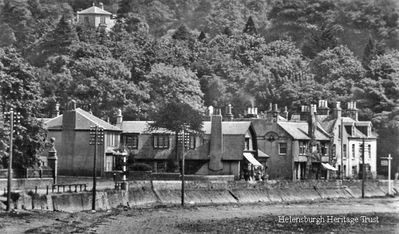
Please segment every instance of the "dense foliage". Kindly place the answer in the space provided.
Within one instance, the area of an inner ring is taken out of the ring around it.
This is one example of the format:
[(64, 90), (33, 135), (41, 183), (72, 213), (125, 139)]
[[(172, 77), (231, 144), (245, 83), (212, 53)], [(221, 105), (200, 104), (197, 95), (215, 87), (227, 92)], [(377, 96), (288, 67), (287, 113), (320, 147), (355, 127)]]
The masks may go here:
[[(12, 62), (21, 67), (29, 67), (32, 79), (23, 79), (29, 91), (38, 95), (24, 97), (26, 101), (36, 101), (39, 96), (41, 105), (35, 105), (35, 110), (26, 113), (49, 115), (57, 101), (63, 106), (73, 97), (81, 107), (89, 109), (102, 118), (115, 118), (116, 109), (122, 108), (126, 119), (145, 119), (171, 101), (182, 102), (199, 111), (210, 105), (221, 107), (232, 103), (234, 116), (239, 116), (246, 107), (254, 103), (261, 110), (266, 110), (271, 102), (296, 110), (300, 104), (310, 103), (322, 98), (331, 101), (341, 101), (358, 100), (361, 119), (372, 120), (380, 134), (381, 144), (397, 156), (399, 148), (392, 142), (392, 134), (398, 132), (399, 55), (399, 3), (394, 0), (379, 1), (375, 0), (275, 0), (222, 0), (218, 1), (208, 0), (111, 0), (103, 1), (105, 9), (118, 14), (117, 22), (113, 30), (107, 33), (79, 26), (74, 23), (73, 12), (92, 6), (92, 2), (73, 0), (6, 0), (0, 2), (0, 47), (12, 47), (18, 59)], [(18, 78), (17, 74), (8, 72), (9, 77)], [(10, 90), (3, 90), (3, 100)], [(379, 147), (380, 153), (386, 153)]]

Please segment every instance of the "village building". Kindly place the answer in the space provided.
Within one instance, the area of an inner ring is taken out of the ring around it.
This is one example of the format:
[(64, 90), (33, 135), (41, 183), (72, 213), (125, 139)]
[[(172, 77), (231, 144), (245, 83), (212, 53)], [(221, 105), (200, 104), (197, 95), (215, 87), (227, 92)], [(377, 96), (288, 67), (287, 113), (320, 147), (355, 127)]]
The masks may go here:
[(104, 11), (104, 6), (101, 2), (99, 7), (95, 6), (93, 2), (93, 6), (90, 7), (81, 11), (77, 12), (76, 20), (77, 24), (86, 27), (94, 28), (96, 29), (108, 31), (115, 25), (116, 21), (114, 18), (112, 13), (105, 10)]
[[(264, 154), (258, 152), (256, 138), (256, 134), (250, 121), (222, 121), (222, 115), (216, 109), (216, 113), (211, 115), (211, 121), (204, 121), (203, 126), (202, 133), (194, 133), (192, 132), (185, 134), (186, 142), (186, 147), (184, 151), (185, 157), (185, 170), (187, 174), (206, 175), (234, 175), (235, 179), (243, 178), (245, 172), (252, 173), (256, 167), (263, 168), (262, 164), (258, 160), (265, 162)], [(164, 129), (153, 130), (149, 130), (149, 122), (145, 121), (121, 121), (122, 137), (121, 144), (128, 149), (132, 158), (135, 162), (142, 162), (152, 166), (154, 172), (163, 172), (168, 171), (168, 166), (181, 160), (183, 145), (181, 136), (177, 142), (177, 158), (176, 155), (176, 137), (174, 133)]]
[(83, 176), (91, 176), (93, 172), (94, 156), (94, 145), (90, 144), (91, 137), (89, 129), (93, 126), (97, 126), (103, 129), (103, 143), (97, 146), (97, 151), (96, 172), (98, 176), (106, 176), (106, 172), (111, 173), (115, 165), (114, 151), (119, 147), (121, 130), (117, 127), (106, 122), (96, 117), (90, 113), (80, 108), (76, 108), (76, 104), (73, 100), (68, 106), (67, 110), (63, 114), (47, 120), (44, 122), (44, 126), (48, 131), (48, 139), (55, 137), (55, 146), (58, 156), (58, 171), (60, 175)]
[(377, 135), (373, 130), (371, 121), (358, 121), (358, 111), (356, 107), (356, 102), (348, 102), (345, 117), (344, 115), (339, 101), (337, 102), (332, 110), (332, 115), (328, 115), (329, 109), (327, 105), (327, 101), (323, 100), (319, 103), (319, 110), (324, 110), (324, 113), (320, 113), (319, 116), (320, 122), (329, 133), (334, 136), (332, 144), (333, 150), (336, 159), (333, 167), (338, 168), (337, 177), (357, 178), (361, 178), (362, 174), (363, 162), (362, 158), (363, 150), (363, 140), (365, 144), (364, 148), (366, 175), (369, 177), (376, 178), (377, 172)]
[(59, 157), (59, 174), (64, 175), (91, 175), (94, 150), (90, 143), (90, 127), (96, 125), (104, 128), (104, 144), (99, 146), (97, 166), (99, 176), (105, 176), (118, 170), (118, 151), (124, 149), (129, 152), (129, 163), (144, 163), (152, 167), (152, 172), (178, 172), (183, 152), (185, 156), (185, 170), (187, 174), (206, 175), (233, 175), (237, 179), (253, 176), (260, 170), (262, 175), (267, 174), (269, 179), (288, 179), (292, 180), (342, 178), (358, 178), (362, 173), (362, 145), (365, 141), (365, 168), (368, 177), (376, 178), (377, 146), (377, 136), (372, 130), (371, 122), (358, 120), (355, 102), (350, 102), (344, 116), (339, 101), (330, 112), (326, 100), (321, 100), (318, 105), (302, 106), (300, 114), (289, 114), (286, 108), (281, 113), (276, 105), (270, 108), (265, 115), (258, 115), (256, 108), (248, 108), (245, 118), (234, 118), (229, 105), (223, 118), (219, 109), (209, 114), (209, 121), (204, 121), (201, 133), (186, 131), (184, 137), (184, 150), (182, 132), (176, 138), (175, 133), (165, 129), (149, 129), (150, 121), (124, 121), (120, 111), (115, 126), (94, 116), (88, 112), (76, 107), (72, 101), (64, 113), (53, 118), (45, 120), (45, 126), (49, 131), (48, 136), (56, 139), (55, 144)]
[(331, 161), (330, 147), (331, 135), (327, 133), (316, 119), (315, 106), (312, 106), (313, 113), (307, 106), (303, 106), (301, 115), (293, 115), (291, 120), (288, 120), (288, 112), (286, 107), (281, 117), (277, 105), (273, 105), (267, 112), (265, 116), (259, 117), (256, 109), (247, 112), (254, 113), (251, 120), (257, 134), (257, 143), (259, 150), (268, 155), (267, 167), (266, 172), (270, 179), (288, 179), (292, 180), (328, 178), (328, 170), (336, 170), (330, 165)]

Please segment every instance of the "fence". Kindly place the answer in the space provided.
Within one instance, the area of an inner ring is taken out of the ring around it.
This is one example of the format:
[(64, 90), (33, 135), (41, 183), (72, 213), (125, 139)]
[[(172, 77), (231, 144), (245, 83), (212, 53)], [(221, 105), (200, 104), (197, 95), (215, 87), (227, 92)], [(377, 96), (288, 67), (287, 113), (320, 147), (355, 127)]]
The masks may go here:
[[(12, 174), (13, 178), (52, 178), (53, 176), (53, 171), (54, 170), (45, 168), (43, 169), (38, 169), (28, 168), (26, 169), (12, 169)], [(8, 176), (8, 169), (0, 169), (0, 179), (6, 179)]]

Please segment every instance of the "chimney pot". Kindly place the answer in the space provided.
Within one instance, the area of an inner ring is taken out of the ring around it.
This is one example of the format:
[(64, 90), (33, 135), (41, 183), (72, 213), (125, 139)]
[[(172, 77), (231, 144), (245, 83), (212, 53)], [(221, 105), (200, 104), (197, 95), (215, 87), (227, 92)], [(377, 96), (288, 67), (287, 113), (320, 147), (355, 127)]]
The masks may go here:
[(208, 108), (209, 116), (212, 116), (214, 114), (214, 110), (213, 106), (209, 106)]

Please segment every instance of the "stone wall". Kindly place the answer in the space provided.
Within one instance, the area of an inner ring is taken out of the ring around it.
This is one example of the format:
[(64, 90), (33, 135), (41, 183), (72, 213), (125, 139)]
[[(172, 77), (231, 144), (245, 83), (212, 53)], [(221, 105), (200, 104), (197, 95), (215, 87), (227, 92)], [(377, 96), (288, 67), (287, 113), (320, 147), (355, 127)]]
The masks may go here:
[[(329, 199), (340, 199), (361, 198), (361, 181), (330, 182), (326, 181), (307, 181), (301, 182), (279, 181), (267, 181), (260, 183), (251, 183), (235, 181), (187, 181), (185, 184), (185, 204), (194, 205), (236, 204), (237, 203), (243, 204), (260, 202), (265, 203), (297, 202), (316, 201)], [(181, 181), (130, 181), (128, 185), (129, 191), (115, 190), (108, 190), (98, 191), (96, 195), (96, 209), (105, 210), (119, 206), (142, 207), (149, 207), (179, 205), (181, 202)], [(91, 209), (92, 199), (92, 192), (82, 192), (80, 193), (71, 193), (44, 195), (21, 196), (15, 203), (15, 207), (29, 209), (39, 209), (56, 210), (69, 212), (73, 212)], [(381, 197), (386, 195), (386, 184), (375, 181), (368, 181), (365, 185), (365, 197)], [(396, 183), (394, 187), (397, 195), (399, 188), (399, 183)]]

